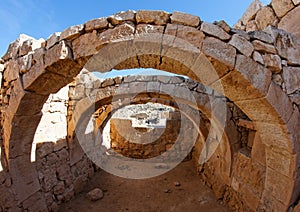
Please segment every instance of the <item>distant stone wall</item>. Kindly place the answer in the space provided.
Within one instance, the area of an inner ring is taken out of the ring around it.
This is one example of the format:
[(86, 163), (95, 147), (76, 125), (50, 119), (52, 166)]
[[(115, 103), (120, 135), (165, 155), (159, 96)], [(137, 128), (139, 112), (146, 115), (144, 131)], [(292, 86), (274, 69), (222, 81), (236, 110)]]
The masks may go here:
[[(125, 119), (120, 119), (112, 118), (110, 122), (111, 129), (110, 127), (111, 148), (118, 153), (124, 156), (132, 158), (144, 159), (151, 158), (161, 155), (165, 152), (170, 150), (177, 141), (178, 143), (174, 149), (170, 154), (170, 158), (165, 158), (168, 160), (175, 160), (183, 157), (181, 154), (185, 154), (187, 148), (185, 143), (185, 139), (189, 140), (193, 139), (192, 133), (193, 125), (188, 119), (181, 119), (179, 111), (174, 113), (170, 113), (170, 118), (167, 120), (165, 128), (133, 128), (131, 120)], [(182, 135), (178, 135), (181, 133)]]

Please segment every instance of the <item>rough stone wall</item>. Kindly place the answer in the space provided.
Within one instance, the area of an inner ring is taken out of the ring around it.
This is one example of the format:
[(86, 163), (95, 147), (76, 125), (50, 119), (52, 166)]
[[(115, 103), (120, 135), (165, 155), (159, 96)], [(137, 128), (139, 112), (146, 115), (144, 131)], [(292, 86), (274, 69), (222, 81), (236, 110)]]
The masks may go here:
[[(115, 151), (127, 157), (145, 159), (155, 157), (160, 155), (168, 150), (173, 147), (173, 146), (179, 137), (180, 129), (181, 127), (183, 135), (179, 138), (187, 139), (187, 140), (192, 139), (191, 131), (189, 129), (193, 129), (193, 124), (189, 120), (181, 119), (180, 117), (180, 113), (176, 112), (170, 114), (170, 118), (167, 120), (165, 128), (133, 128), (131, 120), (125, 119), (116, 119), (112, 118), (110, 123), (111, 125), (110, 131), (111, 141), (111, 148)], [(169, 156), (175, 158), (167, 158), (167, 160), (175, 160), (181, 158), (181, 154), (186, 152), (185, 147), (185, 140), (180, 140), (181, 145), (176, 145), (177, 149), (175, 149)], [(133, 132), (128, 136), (126, 136), (126, 132)], [(147, 144), (150, 140), (151, 143)]]
[(299, 37), (300, 37), (300, 25), (299, 21), (300, 11), (300, 0), (272, 0), (269, 5), (265, 6), (258, 0), (254, 0), (253, 2), (246, 11), (243, 15), (241, 19), (236, 23), (234, 27), (240, 29), (248, 31), (253, 31), (262, 30), (269, 26), (273, 26), (291, 33)]

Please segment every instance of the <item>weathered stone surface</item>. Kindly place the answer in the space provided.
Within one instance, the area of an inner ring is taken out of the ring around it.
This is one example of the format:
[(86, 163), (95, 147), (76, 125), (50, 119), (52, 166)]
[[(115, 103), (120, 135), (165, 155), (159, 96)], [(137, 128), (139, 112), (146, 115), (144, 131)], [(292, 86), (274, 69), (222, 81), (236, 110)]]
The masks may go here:
[(75, 38), (79, 36), (80, 34), (84, 29), (84, 25), (82, 24), (80, 25), (71, 26), (70, 28), (69, 28), (63, 31), (60, 36), (60, 40), (70, 40)]
[(136, 12), (132, 10), (129, 10), (124, 12), (120, 12), (109, 17), (108, 18), (107, 20), (114, 25), (119, 25), (127, 21), (131, 21), (134, 22), (135, 20), (135, 14)]
[(255, 61), (263, 65), (264, 65), (264, 61), (262, 56), (259, 52), (255, 51), (254, 50), (253, 57), (254, 61)]
[(283, 78), (286, 88), (288, 94), (291, 94), (297, 91), (298, 90), (300, 90), (300, 68), (298, 67), (284, 67), (283, 70)]
[(34, 40), (36, 39), (29, 39), (25, 41), (24, 41), (20, 47), (19, 52), (19, 56), (23, 56), (26, 55), (36, 49), (42, 47), (42, 43), (44, 42), (44, 39)]
[(240, 20), (241, 20), (242, 24), (244, 24), (244, 25), (249, 21), (254, 18), (256, 14), (259, 10), (259, 9), (263, 7), (263, 4), (258, 0), (254, 0), (251, 4), (247, 9)]
[(206, 55), (211, 57), (217, 60), (222, 62), (227, 66), (230, 68), (233, 68), (235, 63), (235, 60), (236, 52), (235, 48), (230, 45), (219, 40), (214, 38), (207, 38), (203, 41), (203, 45), (202, 50)]
[(284, 58), (286, 58), (289, 64), (293, 64), (300, 65), (300, 50), (299, 52), (300, 46), (300, 38), (298, 38), (292, 35), (281, 30), (277, 30), (277, 36), (275, 45), (279, 55)]
[(56, 32), (52, 34), (46, 41), (46, 49), (52, 48), (51, 47), (59, 42), (61, 33), (60, 32)]
[[(267, 93), (271, 79), (271, 72), (267, 70), (262, 66), (253, 61), (253, 60), (241, 55), (238, 55), (237, 58), (235, 69), (241, 73), (249, 83), (259, 91), (259, 94), (252, 93), (254, 98), (255, 95), (259, 95), (255, 97), (258, 97)], [(250, 99), (252, 95), (247, 96), (249, 97), (244, 97)]]
[(27, 35), (23, 34), (21, 34), (14, 42), (10, 43), (10, 44), (7, 51), (3, 57), (1, 58), (5, 61), (7, 61), (12, 58), (14, 59), (18, 57), (18, 54), (20, 46), (22, 45), (24, 41), (29, 40), (35, 40), (35, 39)]
[(175, 12), (172, 13), (171, 18), (171, 23), (180, 24), (195, 27), (199, 26), (200, 22), (200, 18), (199, 17), (184, 13), (175, 11)]
[(234, 33), (240, 36), (245, 38), (246, 40), (250, 40), (250, 37), (248, 33), (244, 31), (239, 29), (231, 28), (230, 31), (232, 33)]
[[(286, 31), (293, 34), (298, 37), (300, 37), (300, 22), (298, 21), (300, 16), (300, 8), (299, 6), (297, 7), (286, 14), (280, 21), (278, 25), (278, 28)], [(300, 2), (299, 0), (298, 2)]]
[(87, 194), (87, 198), (92, 201), (96, 201), (102, 199), (104, 196), (104, 194), (102, 190), (98, 188), (96, 188), (94, 189), (88, 193)]
[(240, 52), (246, 56), (251, 56), (254, 49), (253, 45), (247, 40), (244, 38), (236, 34), (232, 36), (232, 38), (229, 43), (231, 45), (238, 49)]
[(282, 65), (281, 58), (277, 55), (269, 54), (265, 54), (263, 58), (264, 58), (264, 63), (267, 68), (268, 68), (273, 72), (271, 73), (277, 74), (281, 72), (282, 70)]
[(140, 24), (139, 25), (138, 24), (136, 28), (136, 32), (137, 34), (150, 33), (163, 33), (164, 31), (164, 26), (158, 26), (147, 24)]
[(20, 67), (17, 61), (15, 60), (10, 60), (10, 61), (6, 66), (6, 70), (3, 75), (4, 80), (8, 82), (10, 82), (17, 79), (18, 77), (19, 79), (19, 73)]
[(262, 7), (258, 12), (255, 18), (257, 26), (259, 30), (263, 30), (265, 28), (269, 25), (273, 25), (277, 20), (277, 19), (272, 8), (268, 7)]
[(85, 28), (85, 31), (88, 32), (95, 30), (107, 29), (105, 28), (107, 28), (109, 23), (108, 22), (106, 18), (97, 18), (99, 19), (94, 19), (89, 21), (84, 24)]
[(273, 37), (269, 34), (263, 31), (251, 31), (253, 32), (249, 32), (249, 34), (252, 39), (256, 39), (264, 42), (267, 43), (273, 44), (274, 42), (274, 41)]
[(272, 0), (271, 5), (273, 8), (277, 16), (278, 17), (280, 18), (284, 16), (289, 11), (294, 8), (293, 2), (290, 0)]
[(300, 4), (300, 0), (292, 0), (295, 6), (296, 6)]
[(201, 24), (201, 28), (200, 30), (208, 34), (218, 38), (222, 40), (229, 40), (231, 36), (224, 31), (223, 29), (216, 25), (209, 23), (205, 22)]
[(203, 40), (205, 36), (204, 33), (194, 28), (186, 26), (179, 26), (175, 24), (168, 24), (166, 30), (165, 29), (165, 34), (168, 35), (175, 36), (181, 40), (185, 40), (187, 41), (196, 47), (200, 49), (202, 45)]
[(166, 12), (162, 11), (151, 11), (141, 10), (136, 13), (136, 20), (138, 24), (141, 23), (150, 24), (161, 25), (165, 25), (169, 22), (170, 16), (170, 14)]
[(25, 210), (32, 211), (47, 211), (47, 208), (45, 200), (43, 194), (40, 192), (38, 192), (36, 193), (27, 199), (23, 202), (23, 207)]
[(267, 53), (276, 54), (277, 52), (274, 46), (269, 44), (266, 44), (258, 40), (254, 40), (252, 43), (254, 47), (255, 50), (262, 53)]
[(253, 20), (249, 21), (246, 25), (246, 30), (247, 32), (256, 31), (258, 30), (258, 28), (257, 24), (255, 20)]
[(231, 27), (223, 20), (219, 21), (215, 21), (213, 24), (218, 26), (222, 28), (225, 32), (229, 33), (231, 29)]

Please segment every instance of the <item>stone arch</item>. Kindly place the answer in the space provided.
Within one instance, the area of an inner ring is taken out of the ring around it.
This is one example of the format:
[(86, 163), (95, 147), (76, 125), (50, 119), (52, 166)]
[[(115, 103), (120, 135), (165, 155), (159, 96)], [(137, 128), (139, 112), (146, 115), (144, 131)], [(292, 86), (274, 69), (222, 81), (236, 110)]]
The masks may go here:
[[(299, 118), (299, 110), (293, 107), (291, 101), (281, 88), (271, 81), (272, 69), (262, 65), (251, 58), (253, 49), (263, 52), (281, 51), (278, 40), (282, 39), (283, 43), (291, 37), (281, 37), (281, 32), (276, 32), (270, 37), (275, 36), (271, 42), (257, 39), (250, 41), (247, 35), (229, 28), (225, 25), (221, 26), (201, 22), (198, 17), (179, 13), (170, 14), (162, 11), (142, 11), (134, 12), (130, 11), (106, 18), (93, 20), (81, 25), (72, 27), (63, 32), (60, 36), (54, 35), (47, 40), (44, 46), (27, 55), (12, 55), (7, 58), (7, 64), (4, 73), (7, 89), (11, 89), (10, 99), (4, 115), (4, 146), (7, 163), (5, 169), (9, 171), (14, 183), (14, 188), (17, 194), (16, 198), (21, 202), (39, 190), (36, 173), (31, 165), (24, 165), (24, 161), (31, 160), (28, 154), (35, 131), (41, 117), (40, 110), (48, 95), (56, 91), (71, 81), (87, 63), (92, 56), (100, 52), (108, 62), (113, 57), (119, 59), (118, 64), (100, 63), (103, 67), (102, 71), (108, 71), (114, 67), (118, 69), (137, 67), (150, 67), (184, 75), (210, 86), (227, 97), (242, 109), (254, 122), (263, 142), (267, 147), (266, 181), (264, 191), (260, 201), (260, 207), (275, 208), (284, 210), (296, 201), (299, 192), (295, 186), (299, 183), (298, 170), (298, 165)], [(280, 55), (293, 67), (294, 61), (289, 52)], [(216, 72), (218, 77), (212, 77), (211, 71)], [(128, 58), (127, 54), (136, 56)], [(100, 51), (105, 48), (105, 54)], [(35, 101), (35, 106), (30, 105)]]

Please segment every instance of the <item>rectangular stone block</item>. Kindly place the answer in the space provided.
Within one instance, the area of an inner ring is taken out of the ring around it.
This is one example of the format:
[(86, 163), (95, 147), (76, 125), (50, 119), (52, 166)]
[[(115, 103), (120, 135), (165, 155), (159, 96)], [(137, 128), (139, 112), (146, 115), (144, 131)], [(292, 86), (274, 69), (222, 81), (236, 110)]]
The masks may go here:
[(175, 12), (172, 13), (171, 18), (171, 23), (180, 24), (188, 26), (196, 27), (199, 26), (200, 22), (200, 18), (199, 17), (184, 13), (175, 11)]
[(136, 13), (136, 20), (138, 24), (142, 23), (160, 25), (166, 25), (169, 21), (170, 18), (170, 14), (164, 11), (155, 11), (141, 10)]

